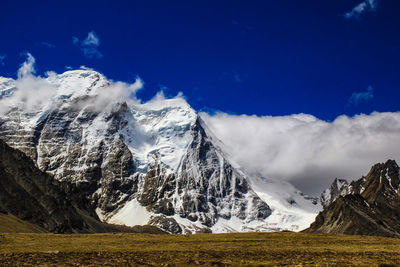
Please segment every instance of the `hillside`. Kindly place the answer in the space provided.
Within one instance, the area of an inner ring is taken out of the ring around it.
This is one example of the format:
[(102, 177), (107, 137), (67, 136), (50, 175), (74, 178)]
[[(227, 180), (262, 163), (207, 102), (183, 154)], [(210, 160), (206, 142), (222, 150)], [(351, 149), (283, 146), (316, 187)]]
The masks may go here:
[(10, 147), (0, 139), (0, 232), (42, 232), (65, 233), (121, 232), (134, 232), (165, 233), (153, 226), (145, 226), (127, 227), (116, 225), (112, 225), (100, 222), (93, 208), (85, 198), (83, 193), (73, 186), (67, 183), (59, 182), (49, 175), (37, 169), (32, 160), (23, 153)]

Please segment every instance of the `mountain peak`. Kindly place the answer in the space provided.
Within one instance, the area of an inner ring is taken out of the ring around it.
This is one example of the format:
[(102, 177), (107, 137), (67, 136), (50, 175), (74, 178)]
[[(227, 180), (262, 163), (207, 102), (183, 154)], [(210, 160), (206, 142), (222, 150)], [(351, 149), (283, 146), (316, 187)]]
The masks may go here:
[(348, 180), (335, 178), (334, 180), (328, 189), (324, 190), (320, 197), (321, 203), (324, 208), (328, 206), (340, 196), (343, 196), (349, 193), (349, 186), (347, 181)]
[(110, 83), (105, 76), (93, 70), (87, 69), (82, 69), (78, 70), (70, 70), (60, 74), (49, 75), (49, 76), (46, 80), (52, 85), (54, 86), (57, 92), (56, 95), (60, 98), (73, 98), (80, 97), (88, 95), (94, 95), (97, 93), (97, 89), (109, 85)]
[(389, 159), (384, 163), (378, 163), (372, 166), (371, 171), (379, 170), (382, 171), (386, 169), (395, 169), (399, 168), (399, 167), (395, 160)]
[[(351, 183), (347, 188), (342, 195), (337, 196), (334, 201), (330, 201), (329, 205), (324, 205), (324, 210), (320, 212), (315, 221), (306, 231), (313, 232), (378, 235), (400, 237), (400, 196), (399, 192), (400, 186), (400, 168), (394, 160), (389, 160), (384, 163), (380, 163), (373, 165), (367, 175)], [(336, 187), (337, 180), (336, 178), (333, 184), (328, 191)]]
[(399, 168), (399, 167), (396, 161), (391, 159), (387, 160), (384, 164), (385, 167), (391, 170), (395, 170)]
[(383, 197), (387, 197), (391, 196), (391, 191), (396, 193), (399, 191), (400, 183), (399, 167), (394, 160), (389, 160), (384, 163), (379, 163), (374, 165), (366, 176), (365, 176), (362, 188), (360, 191), (361, 195), (370, 203), (372, 203), (382, 196)]
[(88, 77), (92, 75), (102, 75), (101, 73), (89, 68), (80, 68), (82, 69), (68, 70), (63, 73), (59, 75), (64, 76), (79, 76), (84, 77), (82, 78)]

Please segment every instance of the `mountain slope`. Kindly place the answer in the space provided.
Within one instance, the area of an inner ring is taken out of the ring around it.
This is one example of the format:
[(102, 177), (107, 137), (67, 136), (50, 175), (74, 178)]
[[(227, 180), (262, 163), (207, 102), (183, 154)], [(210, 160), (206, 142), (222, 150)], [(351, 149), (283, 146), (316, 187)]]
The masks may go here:
[(20, 219), (11, 214), (5, 214), (0, 212), (0, 233), (47, 233), (48, 231), (36, 225)]
[(3, 213), (10, 213), (21, 219), (39, 226), (51, 232), (61, 233), (68, 232), (91, 232), (90, 227), (83, 217), (96, 217), (91, 208), (84, 199), (79, 199), (79, 195), (72, 191), (74, 189), (66, 184), (57, 183), (53, 178), (37, 169), (34, 165), (32, 161), (21, 152), (11, 148), (0, 139), (0, 206)]
[(400, 169), (396, 162), (392, 160), (388, 160), (387, 162), (374, 165), (366, 176), (358, 180), (351, 183), (346, 190), (350, 193), (343, 196), (339, 196), (317, 216), (315, 221), (306, 232), (340, 233), (349, 234), (377, 235), (395, 237), (400, 237)]
[[(215, 138), (195, 111), (180, 97), (166, 99), (159, 95), (148, 103), (142, 103), (130, 97), (132, 86), (107, 80), (103, 75), (91, 70), (76, 70), (40, 79), (39, 88), (43, 84), (51, 88), (51, 97), (45, 102), (27, 104), (23, 102), (11, 106), (0, 120), (0, 134), (9, 145), (25, 152), (41, 170), (53, 175), (57, 180), (75, 184), (96, 207), (96, 212), (102, 221), (130, 226), (151, 223), (173, 233), (189, 233), (211, 229), (215, 232), (289, 229), (294, 230), (302, 228), (305, 222), (311, 222), (317, 208), (290, 185), (282, 187), (281, 191), (290, 190), (282, 194), (272, 194), (267, 185), (257, 186), (257, 192), (253, 190), (253, 181), (247, 173), (231, 163), (221, 148), (221, 142)], [(0, 89), (10, 99), (18, 91), (18, 82), (7, 79)], [(281, 204), (271, 206), (267, 203), (276, 195), (285, 195), (284, 211)], [(312, 208), (303, 211), (303, 204)]]
[(93, 207), (89, 203), (80, 190), (68, 183), (64, 182), (59, 182), (47, 174), (37, 169), (32, 160), (23, 153), (10, 147), (0, 139), (0, 232), (43, 232), (47, 231), (55, 233), (92, 233), (105, 232), (166, 233), (156, 228), (151, 226), (131, 228), (107, 224), (100, 222)]

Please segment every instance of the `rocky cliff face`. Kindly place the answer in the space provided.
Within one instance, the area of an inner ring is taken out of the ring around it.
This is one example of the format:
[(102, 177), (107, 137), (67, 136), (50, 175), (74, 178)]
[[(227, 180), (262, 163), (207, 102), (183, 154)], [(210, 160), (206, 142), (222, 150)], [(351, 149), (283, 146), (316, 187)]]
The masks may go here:
[(164, 234), (167, 233), (154, 226), (146, 226), (126, 227), (102, 223), (95, 212), (95, 208), (89, 202), (82, 191), (69, 182), (61, 182), (56, 180), (48, 174), (41, 171), (37, 168), (32, 160), (20, 151), (10, 147), (0, 139), (0, 213), (3, 219), (1, 227), (5, 233), (9, 231), (7, 223), (16, 222), (20, 227), (10, 227), (16, 231), (19, 229), (23, 231), (63, 233), (89, 233), (112, 232), (123, 232)]
[(243, 221), (265, 220), (271, 213), (269, 206), (257, 196), (248, 184), (243, 174), (239, 173), (226, 161), (221, 153), (214, 146), (201, 125), (201, 120), (197, 119), (190, 130), (193, 137), (181, 162), (177, 175), (171, 174), (167, 175), (163, 173), (160, 165), (148, 172), (143, 182), (143, 193), (138, 196), (139, 203), (150, 208), (153, 212), (171, 216), (175, 214), (192, 222), (208, 227), (212, 227), (220, 217), (227, 219), (235, 217)]
[(344, 196), (350, 193), (350, 187), (347, 181), (343, 179), (339, 179), (335, 178), (335, 179), (331, 185), (328, 189), (324, 190), (320, 197), (320, 201), (324, 209), (328, 206), (333, 202), (340, 196)]
[[(0, 119), (0, 135), (10, 146), (20, 149), (32, 159), (40, 170), (52, 175), (58, 180), (75, 185), (96, 208), (97, 214), (102, 221), (130, 226), (150, 223), (173, 233), (189, 233), (212, 230), (216, 232), (261, 230), (266, 231), (281, 229), (279, 223), (288, 222), (290, 230), (299, 229), (296, 220), (307, 221), (316, 214), (307, 210), (307, 217), (302, 216), (303, 211), (297, 203), (309, 202), (294, 189), (290, 187), (297, 200), (286, 203), (284, 209), (270, 207), (264, 200), (272, 197), (263, 192), (263, 200), (252, 188), (246, 174), (231, 164), (212, 135), (196, 112), (180, 97), (169, 99), (158, 97), (144, 104), (129, 97), (123, 90), (130, 86), (108, 81), (103, 75), (91, 70), (75, 70), (41, 80), (55, 92), (49, 101), (42, 105), (27, 109), (22, 105), (13, 105)], [(5, 79), (0, 88), (1, 96), (11, 97), (18, 87), (12, 79)], [(286, 192), (285, 199), (293, 199), (292, 195)], [(272, 218), (272, 222), (268, 222), (267, 218)], [(291, 211), (294, 204), (295, 213)]]
[(54, 180), (51, 176), (38, 170), (30, 159), (20, 151), (11, 148), (0, 139), (0, 206), (3, 213), (10, 213), (21, 219), (37, 225), (51, 232), (59, 233), (72, 232), (90, 232), (94, 230), (91, 226), (91, 221), (98, 220), (97, 216), (92, 208), (85, 198), (83, 198), (78, 190), (69, 184), (61, 183)]
[(315, 222), (305, 231), (310, 232), (341, 233), (348, 234), (377, 235), (396, 237), (400, 237), (400, 169), (396, 162), (392, 160), (388, 160), (387, 162), (374, 165), (366, 176), (358, 180), (351, 183), (348, 187), (349, 193), (343, 196), (341, 195), (321, 212), (317, 217)]

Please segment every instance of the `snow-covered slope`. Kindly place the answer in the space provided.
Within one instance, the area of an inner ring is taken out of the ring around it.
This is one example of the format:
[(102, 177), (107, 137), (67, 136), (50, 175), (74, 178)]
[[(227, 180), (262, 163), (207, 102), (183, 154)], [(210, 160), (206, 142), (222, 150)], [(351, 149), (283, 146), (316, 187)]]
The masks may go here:
[(97, 207), (97, 213), (102, 220), (112, 223), (131, 225), (151, 223), (173, 233), (191, 233), (210, 229), (214, 232), (247, 231), (303, 230), (313, 221), (320, 207), (312, 203), (290, 184), (275, 182), (253, 175), (230, 162), (229, 158), (223, 151), (223, 142), (215, 138), (198, 115), (181, 96), (169, 100), (159, 95), (149, 102), (142, 103), (131, 97), (135, 90), (135, 84), (131, 85), (109, 81), (101, 74), (91, 70), (73, 70), (59, 75), (51, 74), (47, 79), (37, 78), (29, 80), (37, 90), (46, 87), (46, 101), (29, 102), (29, 109), (25, 108), (27, 104), (24, 97), (17, 97), (20, 90), (25, 90), (29, 83), (0, 78), (0, 95), (4, 97), (0, 102), (13, 99), (6, 113), (0, 116), (0, 135), (8, 144), (23, 151), (34, 160), (40, 169), (54, 175), (58, 179), (74, 183), (87, 192), (87, 196)]
[(0, 77), (0, 97), (4, 97), (8, 96), (16, 89), (15, 86), (15, 82), (13, 79), (9, 78)]
[(282, 230), (282, 229), (294, 231), (299, 231), (309, 227), (310, 223), (314, 221), (316, 215), (322, 208), (318, 200), (318, 199), (307, 196), (302, 193), (291, 184), (285, 181), (268, 180), (259, 176), (249, 175), (250, 182), (253, 189), (260, 197), (263, 200), (271, 207), (272, 213), (265, 221), (269, 228), (274, 228), (277, 230)]

